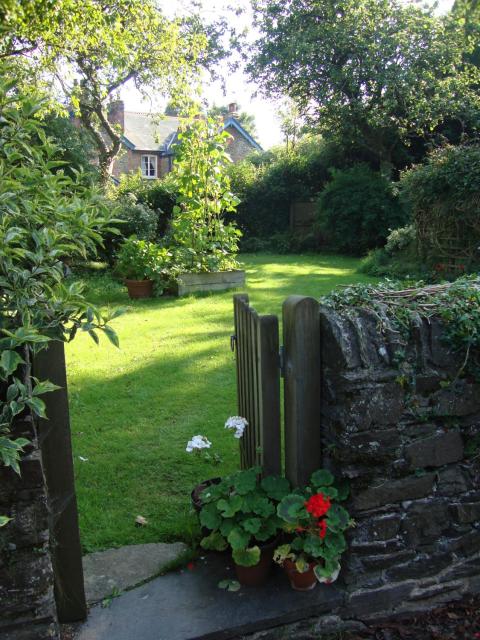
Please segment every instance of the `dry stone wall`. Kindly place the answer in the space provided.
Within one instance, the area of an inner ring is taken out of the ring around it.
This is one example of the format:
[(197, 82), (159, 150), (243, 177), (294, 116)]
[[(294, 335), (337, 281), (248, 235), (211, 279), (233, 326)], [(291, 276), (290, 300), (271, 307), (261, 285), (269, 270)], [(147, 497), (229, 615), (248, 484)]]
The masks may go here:
[(325, 463), (338, 473), (349, 478), (352, 492), (350, 510), (358, 524), (351, 532), (343, 576), (346, 590), (346, 604), (350, 617), (365, 618), (427, 608), (480, 590), (480, 455), (474, 453), (474, 444), (480, 432), (480, 385), (472, 379), (462, 378), (450, 385), (462, 365), (464, 354), (453, 354), (444, 340), (440, 321), (418, 320), (406, 349), (392, 329), (380, 330), (378, 316), (373, 312), (360, 310), (346, 317), (322, 308), (321, 315), (322, 349), (322, 434)]

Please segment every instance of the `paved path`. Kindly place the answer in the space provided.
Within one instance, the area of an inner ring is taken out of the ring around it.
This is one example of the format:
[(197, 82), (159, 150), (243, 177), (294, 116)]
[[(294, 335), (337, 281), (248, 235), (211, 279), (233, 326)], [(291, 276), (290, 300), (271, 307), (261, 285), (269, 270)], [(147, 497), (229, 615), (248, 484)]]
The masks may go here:
[(76, 639), (82, 640), (227, 640), (243, 633), (248, 633), (315, 615), (329, 612), (342, 603), (342, 594), (334, 586), (318, 585), (312, 592), (300, 593), (292, 590), (283, 572), (277, 566), (268, 584), (260, 588), (242, 588), (237, 592), (227, 592), (218, 588), (218, 580), (235, 577), (231, 566), (227, 570), (228, 556), (213, 555), (196, 563), (192, 570), (185, 569), (159, 577), (114, 599), (108, 607), (97, 606), (92, 608), (87, 622), (81, 626)]

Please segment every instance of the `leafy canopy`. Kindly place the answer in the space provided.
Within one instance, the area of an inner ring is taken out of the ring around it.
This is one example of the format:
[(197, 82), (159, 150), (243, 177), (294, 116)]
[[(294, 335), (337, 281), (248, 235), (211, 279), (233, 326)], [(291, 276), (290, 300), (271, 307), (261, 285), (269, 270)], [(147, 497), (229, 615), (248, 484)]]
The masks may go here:
[(366, 147), (374, 151), (381, 162), (390, 163), (393, 147), (400, 141), (407, 143), (416, 134), (427, 135), (447, 117), (473, 120), (478, 126), (480, 113), (479, 98), (473, 87), (473, 78), (478, 77), (478, 69), (463, 62), (464, 39), (461, 32), (427, 10), (394, 0), (256, 0), (254, 4), (261, 36), (257, 41), (253, 58), (249, 66), (250, 73), (262, 86), (265, 93), (271, 95), (285, 94), (294, 100), (303, 114), (323, 132), (330, 134), (340, 133), (347, 140), (360, 139)]

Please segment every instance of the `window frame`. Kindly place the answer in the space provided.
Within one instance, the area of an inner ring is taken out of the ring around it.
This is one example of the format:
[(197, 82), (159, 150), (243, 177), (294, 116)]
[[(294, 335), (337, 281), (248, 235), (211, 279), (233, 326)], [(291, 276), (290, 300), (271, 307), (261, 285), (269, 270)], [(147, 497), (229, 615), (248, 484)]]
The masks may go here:
[[(142, 178), (147, 179), (156, 179), (158, 176), (158, 156), (154, 154), (141, 154), (140, 161), (140, 166)], [(154, 175), (145, 175), (144, 170), (143, 158), (147, 158), (148, 165), (150, 164), (152, 157), (154, 160)]]

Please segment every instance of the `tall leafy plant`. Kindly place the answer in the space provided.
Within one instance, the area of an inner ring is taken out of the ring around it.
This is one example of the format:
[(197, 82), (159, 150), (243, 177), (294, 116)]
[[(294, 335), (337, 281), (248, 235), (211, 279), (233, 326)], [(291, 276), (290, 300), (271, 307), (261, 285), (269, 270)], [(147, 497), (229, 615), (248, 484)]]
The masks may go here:
[(172, 231), (172, 244), (176, 254), (176, 259), (186, 270), (196, 272), (234, 269), (237, 265), (235, 258), (238, 249), (238, 240), (241, 234), (233, 223), (227, 223), (224, 217), (226, 213), (234, 213), (239, 200), (231, 191), (230, 179), (226, 170), (231, 161), (227, 151), (231, 136), (220, 128), (216, 120), (210, 118), (195, 119), (188, 123), (178, 137), (179, 141), (176, 151), (175, 173), (178, 191), (176, 205), (173, 210)]
[[(114, 344), (118, 343), (116, 334), (99, 311), (84, 298), (81, 285), (65, 282), (63, 258), (75, 256), (86, 258), (102, 243), (102, 233), (112, 229), (110, 214), (100, 193), (78, 174), (71, 178), (59, 169), (63, 162), (56, 160), (58, 149), (46, 136), (36, 115), (42, 107), (42, 101), (25, 95), (15, 90), (15, 81), (10, 78), (11, 69), (3, 64), (0, 69), (0, 462), (20, 473), (19, 458), (29, 441), (23, 438), (11, 438), (11, 431), (15, 419), (26, 411), (46, 418), (42, 395), (57, 388), (47, 381), (40, 381), (32, 376), (31, 367), (32, 356), (53, 340), (71, 341), (79, 330), (86, 332), (98, 343), (97, 331), (101, 329)], [(8, 522), (8, 518), (1, 517), (0, 527)]]

